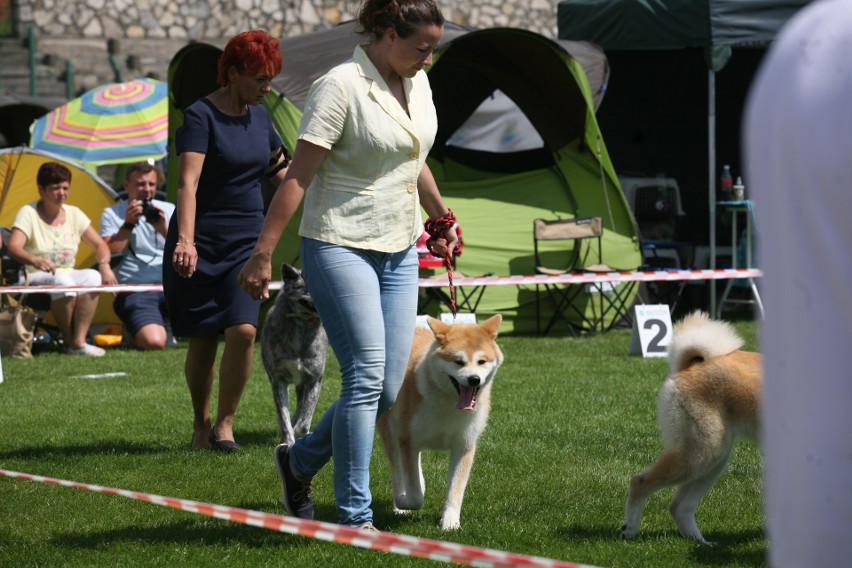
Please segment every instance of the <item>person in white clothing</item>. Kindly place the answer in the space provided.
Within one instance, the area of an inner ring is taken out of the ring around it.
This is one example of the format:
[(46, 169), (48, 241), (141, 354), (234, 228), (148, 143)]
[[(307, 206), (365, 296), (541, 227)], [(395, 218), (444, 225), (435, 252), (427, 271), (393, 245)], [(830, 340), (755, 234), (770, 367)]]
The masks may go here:
[(852, 266), (848, 261), (852, 229), (852, 94), (852, 3), (847, 0), (824, 0), (807, 5), (785, 25), (760, 68), (747, 101), (743, 134), (747, 178), (755, 203), (765, 316), (761, 331), (765, 370), (762, 435), (765, 458), (765, 502), (769, 548), (769, 565), (775, 568), (813, 566), (849, 566), (852, 561), (852, 345)]
[[(71, 184), (71, 170), (57, 162), (46, 162), (39, 169), (36, 178), (40, 199), (24, 206), (16, 214), (8, 244), (8, 252), (11, 257), (24, 265), (30, 285), (77, 286), (92, 286), (117, 284), (116, 278), (110, 266), (110, 250), (92, 226), (89, 219), (82, 210), (67, 203)], [(51, 311), (60, 329), (64, 346), (67, 353), (91, 356), (103, 356), (106, 352), (101, 348), (86, 342), (98, 302), (99, 294), (95, 292), (51, 292)], [(94, 249), (98, 260), (98, 268), (75, 269), (77, 251), (81, 240)]]

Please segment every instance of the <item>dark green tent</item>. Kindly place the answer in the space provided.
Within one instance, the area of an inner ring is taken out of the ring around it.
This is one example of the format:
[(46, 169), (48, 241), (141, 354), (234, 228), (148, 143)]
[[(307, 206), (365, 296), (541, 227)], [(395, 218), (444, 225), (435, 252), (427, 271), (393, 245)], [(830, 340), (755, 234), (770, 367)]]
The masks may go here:
[[(809, 0), (562, 0), (558, 5), (558, 35), (561, 39), (592, 41), (603, 48), (614, 71), (606, 101), (599, 112), (599, 120), (607, 138), (614, 164), (620, 172), (635, 171), (652, 175), (662, 172), (678, 179), (686, 194), (682, 196), (688, 218), (703, 220), (688, 225), (685, 237), (700, 243), (709, 241), (711, 266), (715, 266), (717, 237), (715, 212), (716, 176), (723, 164), (731, 164), (735, 172), (743, 171), (739, 156), (740, 117), (748, 88), (765, 50), (779, 30)], [(709, 234), (702, 224), (709, 211)]]
[(558, 32), (559, 38), (592, 41), (607, 50), (678, 49), (688, 47), (704, 48), (711, 52), (712, 70), (719, 71), (731, 56), (731, 48), (765, 46), (773, 40), (781, 26), (809, 0), (564, 0), (557, 5)]

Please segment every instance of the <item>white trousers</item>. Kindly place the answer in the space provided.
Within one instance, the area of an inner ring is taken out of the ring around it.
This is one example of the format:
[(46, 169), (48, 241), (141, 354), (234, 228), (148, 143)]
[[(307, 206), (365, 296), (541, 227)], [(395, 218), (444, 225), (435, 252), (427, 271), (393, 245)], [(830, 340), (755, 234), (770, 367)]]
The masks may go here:
[[(97, 270), (91, 269), (59, 269), (56, 273), (52, 273), (37, 271), (29, 273), (29, 285), (35, 285), (78, 286), (99, 286), (102, 282), (101, 275)], [(56, 300), (66, 297), (72, 297), (77, 295), (77, 292), (69, 291), (68, 292), (50, 293), (51, 300)]]

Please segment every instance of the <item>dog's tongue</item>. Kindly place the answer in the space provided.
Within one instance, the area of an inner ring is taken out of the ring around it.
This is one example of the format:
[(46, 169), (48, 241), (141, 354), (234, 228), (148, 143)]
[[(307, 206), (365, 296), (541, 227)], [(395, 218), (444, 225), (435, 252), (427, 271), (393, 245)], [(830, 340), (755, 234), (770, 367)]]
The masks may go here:
[(465, 410), (473, 410), (475, 402), (475, 397), (478, 389), (472, 387), (459, 385), (459, 399), (456, 406), (456, 409)]

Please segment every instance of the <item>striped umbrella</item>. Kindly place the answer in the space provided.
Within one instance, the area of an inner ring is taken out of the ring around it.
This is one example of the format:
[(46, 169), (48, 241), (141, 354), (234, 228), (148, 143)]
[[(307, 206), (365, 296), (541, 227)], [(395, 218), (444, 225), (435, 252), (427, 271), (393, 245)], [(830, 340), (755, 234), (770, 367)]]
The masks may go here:
[(59, 107), (35, 121), (31, 129), (30, 147), (54, 153), (87, 164), (96, 165), (131, 162), (148, 159), (158, 159), (166, 155), (168, 127), (167, 88), (164, 82), (146, 78), (142, 78), (122, 83), (112, 83), (98, 87)]

